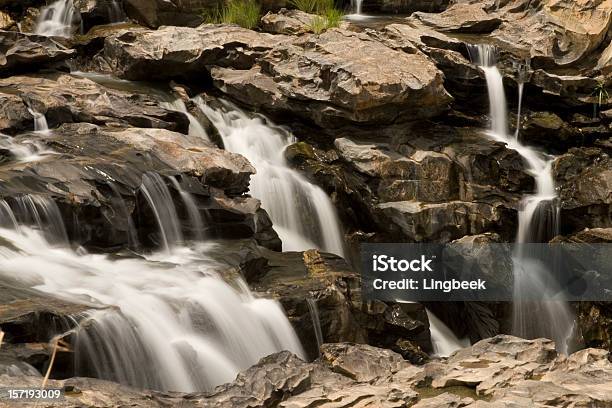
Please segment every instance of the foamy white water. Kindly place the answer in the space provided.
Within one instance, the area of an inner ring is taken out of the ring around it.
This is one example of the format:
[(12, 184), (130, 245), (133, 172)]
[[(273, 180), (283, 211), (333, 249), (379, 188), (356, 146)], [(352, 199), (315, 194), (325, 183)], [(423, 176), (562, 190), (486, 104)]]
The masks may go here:
[(427, 309), (426, 308), (427, 317), (428, 315), (430, 334), (433, 348), (433, 354), (440, 357), (447, 357), (455, 351), (470, 346), (470, 342), (468, 338), (460, 339), (443, 322)]
[[(528, 146), (521, 144), (518, 140), (518, 128), (516, 135), (509, 135), (507, 120), (507, 107), (502, 75), (496, 65), (496, 50), (492, 46), (482, 44), (468, 47), (473, 61), (478, 64), (485, 74), (489, 95), (491, 122), (490, 137), (504, 143), (511, 149), (516, 150), (527, 164), (527, 171), (534, 177), (536, 185), (535, 194), (525, 196), (520, 204), (518, 220), (519, 224), (516, 239), (517, 245), (535, 242), (546, 242), (559, 232), (559, 209), (556, 202), (557, 196), (552, 170), (553, 157), (545, 155)], [(544, 302), (524, 302), (523, 293), (538, 291), (541, 293), (548, 292), (550, 299), (554, 293), (559, 293), (559, 289), (544, 285), (550, 272), (544, 267), (531, 259), (524, 246), (519, 245), (513, 260), (514, 293), (513, 312), (513, 334), (527, 338), (546, 337), (555, 340), (558, 350), (567, 353), (569, 340), (572, 334), (574, 323), (573, 315), (564, 299)]]
[(36, 34), (46, 36), (71, 37), (73, 28), (73, 23), (76, 11), (72, 0), (58, 0), (50, 5), (43, 8), (40, 15), (35, 31)]
[(344, 255), (344, 245), (343, 236), (335, 209), (330, 199), (322, 189), (308, 181), (296, 171), (288, 166), (284, 156), (285, 148), (296, 141), (292, 135), (283, 129), (273, 125), (263, 117), (251, 117), (234, 105), (224, 101), (223, 109), (216, 109), (209, 106), (200, 98), (193, 99), (219, 131), (226, 149), (244, 155), (258, 171), (251, 179), (250, 191), (253, 196), (261, 200), (263, 208), (267, 210), (274, 224), (274, 228), (283, 242), (283, 251), (297, 251), (316, 248), (342, 256)]

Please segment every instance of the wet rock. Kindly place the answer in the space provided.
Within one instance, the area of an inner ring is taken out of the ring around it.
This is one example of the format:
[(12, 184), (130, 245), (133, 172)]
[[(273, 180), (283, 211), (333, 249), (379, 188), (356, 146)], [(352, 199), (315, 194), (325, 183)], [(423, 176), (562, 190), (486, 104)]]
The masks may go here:
[(203, 22), (203, 18), (200, 12), (204, 5), (208, 5), (212, 8), (217, 6), (218, 2), (212, 0), (208, 2), (199, 2), (200, 7), (194, 2), (189, 2), (173, 0), (123, 0), (125, 10), (128, 16), (142, 24), (154, 28), (167, 25), (195, 27)]
[(51, 336), (59, 332), (65, 331), (73, 327), (76, 317), (93, 308), (66, 301), (31, 288), (27, 288), (20, 284), (3, 279), (0, 283), (0, 326), (5, 335), (2, 343), (27, 343), (48, 342)]
[(13, 73), (17, 71), (26, 71), (34, 69), (38, 70), (43, 66), (56, 62), (65, 60), (75, 55), (75, 51), (64, 46), (50, 38), (29, 34), (21, 33), (13, 31), (0, 31), (0, 60), (0, 75), (4, 76), (8, 73)]
[(481, 233), (497, 229), (503, 221), (501, 205), (471, 202), (453, 201), (442, 203), (425, 203), (414, 201), (399, 201), (379, 204), (377, 207), (383, 220), (389, 223), (389, 229), (396, 230), (404, 237), (414, 242), (448, 242), (465, 235)]
[[(57, 155), (45, 156), (42, 160), (25, 163), (15, 162), (4, 165), (1, 172), (4, 181), (0, 193), (7, 199), (25, 194), (41, 195), (55, 200), (64, 214), (64, 219), (70, 239), (91, 248), (108, 248), (125, 246), (128, 242), (130, 217), (138, 231), (141, 244), (147, 246), (159, 241), (154, 237), (159, 233), (155, 218), (140, 190), (143, 174), (150, 172), (162, 173), (170, 190), (176, 192), (176, 188), (168, 177), (172, 177), (196, 198), (203, 218), (210, 218), (209, 229), (212, 237), (246, 238), (255, 236), (262, 239), (261, 243), (277, 249), (279, 242), (266, 213), (261, 208), (258, 200), (241, 196), (248, 188), (250, 176), (254, 170), (244, 157), (217, 148), (197, 138), (161, 129), (108, 129), (89, 124), (65, 124), (43, 140)], [(177, 210), (182, 221), (190, 229), (187, 210), (175, 193)], [(18, 136), (17, 140), (40, 135)]]
[(168, 26), (156, 30), (134, 29), (124, 30), (106, 39), (104, 49), (98, 57), (100, 67), (109, 69), (117, 76), (132, 80), (145, 80), (184, 77), (202, 80), (209, 65), (231, 66), (237, 69), (249, 69), (254, 63), (256, 58), (276, 45), (284, 37), (276, 37), (231, 25), (214, 25), (206, 24), (195, 28)]
[(74, 6), (81, 16), (83, 32), (87, 32), (94, 26), (112, 23), (116, 23), (125, 18), (125, 14), (123, 10), (123, 0), (119, 1), (115, 0), (74, 0)]
[(580, 145), (586, 142), (586, 138), (584, 133), (577, 129), (572, 127), (556, 114), (551, 112), (533, 112), (526, 115), (522, 120), (520, 132), (520, 138), (525, 144), (544, 147), (549, 151), (556, 152), (563, 151), (569, 147)]
[(314, 331), (314, 324), (308, 300), (317, 307), (324, 342), (334, 342), (345, 341), (389, 347), (399, 340), (410, 340), (417, 346), (416, 350), (408, 350), (405, 355), (414, 355), (420, 347), (425, 350), (430, 350), (430, 343), (427, 317), (423, 307), (418, 304), (388, 304), (381, 302), (366, 302), (361, 296), (360, 277), (339, 257), (313, 250), (302, 253), (277, 253), (261, 250), (260, 257), (265, 259), (265, 269), (259, 265), (255, 272), (247, 272), (247, 279), (251, 287), (256, 291), (278, 299), (281, 303), (304, 345), (309, 356), (315, 357), (319, 354)]
[(559, 191), (561, 203), (563, 223), (563, 233), (569, 233), (587, 228), (600, 227), (608, 227), (612, 222), (610, 218), (610, 207), (612, 203), (612, 162), (606, 153), (597, 148), (573, 148), (556, 160), (553, 165), (553, 171)]
[[(363, 34), (339, 29), (331, 29), (318, 36), (302, 36), (289, 42), (283, 42), (257, 60), (257, 64), (247, 71), (227, 68), (213, 68), (211, 72), (215, 85), (226, 94), (248, 105), (261, 106), (268, 110), (284, 112), (290, 111), (325, 127), (338, 127), (342, 122), (371, 123), (386, 123), (394, 121), (406, 121), (420, 117), (432, 117), (447, 109), (450, 98), (443, 86), (442, 75), (428, 58), (420, 54), (408, 54), (391, 49)], [(390, 60), (397, 61), (392, 67), (381, 62)], [(377, 59), (370, 59), (369, 55), (377, 55)]]
[(311, 31), (312, 20), (317, 16), (298, 10), (292, 10), (282, 9), (277, 13), (267, 13), (261, 20), (261, 26), (262, 30), (270, 33), (277, 34), (297, 35), (304, 34)]
[(159, 106), (159, 100), (150, 95), (110, 89), (84, 78), (56, 72), (26, 76), (15, 76), (0, 80), (0, 98), (4, 98), (7, 103), (2, 108), (6, 114), (5, 120), (0, 119), (0, 131), (11, 133), (32, 129), (34, 125), (34, 119), (28, 107), (45, 116), (50, 127), (67, 122), (86, 122), (101, 125), (105, 124), (169, 129), (187, 133), (189, 121), (183, 113), (166, 109)]

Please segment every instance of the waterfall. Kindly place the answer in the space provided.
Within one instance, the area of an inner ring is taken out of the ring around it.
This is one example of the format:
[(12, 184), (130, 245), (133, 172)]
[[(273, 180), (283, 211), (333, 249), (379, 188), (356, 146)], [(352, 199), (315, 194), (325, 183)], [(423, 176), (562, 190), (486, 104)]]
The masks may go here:
[(513, 257), (514, 298), (513, 305), (513, 334), (526, 338), (547, 337), (553, 339), (561, 352), (568, 352), (568, 345), (573, 329), (573, 316), (566, 302), (561, 299), (539, 303), (523, 301), (526, 292), (554, 294), (559, 292), (557, 288), (549, 287), (549, 272), (542, 266), (532, 260), (526, 246), (521, 244), (540, 242), (547, 242), (559, 232), (559, 214), (558, 201), (552, 171), (553, 158), (545, 155), (519, 142), (517, 137), (510, 136), (507, 127), (507, 108), (502, 76), (496, 65), (496, 49), (489, 45), (473, 45), (468, 47), (472, 59), (485, 73), (489, 95), (491, 122), (490, 137), (506, 144), (508, 148), (515, 150), (520, 154), (527, 166), (527, 171), (534, 177), (536, 184), (536, 193), (523, 198), (519, 210), (519, 225), (516, 238), (517, 250)]
[[(163, 177), (153, 172), (143, 175), (141, 190), (153, 211), (163, 239), (165, 251), (131, 258), (89, 254), (81, 248), (76, 252), (69, 247), (60, 211), (52, 199), (31, 195), (0, 201), (0, 280), (16, 280), (25, 285), (64, 299), (92, 307), (85, 315), (68, 317), (78, 325), (66, 333), (49, 333), (50, 336), (69, 337), (74, 349), (77, 376), (92, 376), (142, 388), (189, 392), (210, 390), (220, 384), (233, 380), (238, 372), (254, 364), (262, 357), (286, 349), (305, 359), (301, 344), (278, 302), (254, 297), (245, 282), (232, 276), (225, 278), (219, 274), (230, 267), (212, 259), (211, 255), (225, 251), (222, 244), (198, 241), (180, 245), (182, 233), (172, 197)], [(195, 203), (190, 195), (181, 189), (185, 208)], [(201, 223), (194, 213), (190, 213), (190, 222)], [(120, 198), (116, 185), (113, 190)]]
[(322, 330), (320, 322), (319, 312), (316, 300), (311, 297), (310, 296), (307, 300), (309, 311), (313, 324), (313, 328), (314, 330), (318, 348), (316, 350), (320, 350), (321, 346), (323, 343), (323, 339)]
[(120, 4), (117, 0), (111, 0), (109, 4), (109, 21), (112, 23), (119, 23), (125, 21), (126, 17)]
[(185, 191), (176, 178), (170, 176), (170, 180), (180, 195), (187, 212), (191, 228), (194, 232), (193, 235), (195, 240), (200, 241), (204, 241), (204, 232), (205, 226), (196, 202), (191, 194)]
[(28, 108), (29, 113), (33, 116), (34, 120), (34, 128), (35, 132), (43, 133), (44, 134), (48, 134), (49, 130), (48, 123), (44, 114), (40, 113), (29, 107)]
[(21, 163), (24, 163), (38, 161), (49, 155), (56, 153), (51, 150), (38, 140), (32, 140), (8, 136), (6, 135), (0, 134), (0, 149), (10, 152), (11, 158)]
[[(277, 302), (252, 296), (243, 281), (227, 284), (216, 272), (228, 267), (216, 263), (207, 255), (224, 250), (222, 245), (200, 243), (192, 248), (174, 248), (172, 253), (154, 254), (141, 258), (110, 258), (106, 256), (75, 252), (71, 249), (51, 246), (40, 232), (23, 226), (20, 231), (0, 228), (0, 240), (7, 243), (0, 252), (0, 279), (17, 280), (34, 288), (71, 301), (91, 305), (91, 311), (81, 318), (72, 342), (75, 347), (76, 376), (93, 376), (143, 388), (189, 392), (210, 390), (215, 386), (233, 380), (238, 372), (256, 363), (260, 358), (281, 350), (289, 350), (304, 358), (301, 346), (291, 326)], [(105, 304), (113, 307), (100, 309)]]
[(515, 137), (518, 141), (520, 131), (522, 110), (522, 106), (524, 89), (524, 85), (527, 79), (530, 67), (530, 60), (528, 59), (524, 64), (520, 64), (515, 67), (518, 74), (517, 78), (518, 86), (518, 97), (517, 120), (515, 132)]
[(163, 248), (167, 251), (179, 244), (183, 242), (183, 236), (179, 218), (170, 192), (163, 178), (157, 173), (149, 172), (143, 175), (142, 180), (141, 190), (145, 198), (153, 212), (157, 223), (162, 241)]
[(35, 31), (36, 34), (46, 36), (69, 37), (72, 35), (72, 27), (76, 11), (72, 0), (58, 0), (50, 5), (43, 8), (40, 15)]
[(362, 6), (363, 0), (352, 0), (352, 4), (355, 16), (356, 15), (361, 15), (362, 13)]
[(433, 350), (433, 355), (441, 357), (447, 357), (455, 351), (470, 346), (470, 342), (468, 338), (460, 339), (446, 325), (431, 312), (427, 309), (425, 309), (428, 317), (430, 331)]
[(160, 103), (160, 106), (164, 107), (165, 109), (177, 111), (185, 114), (189, 120), (190, 125), (189, 128), (189, 135), (198, 137), (203, 139), (209, 142), (209, 138), (206, 131), (197, 118), (192, 115), (188, 110), (183, 100), (179, 98), (177, 98), (171, 101)]
[(193, 100), (212, 122), (219, 132), (227, 150), (244, 155), (258, 171), (251, 179), (250, 191), (253, 196), (261, 200), (263, 208), (267, 210), (283, 243), (283, 251), (298, 251), (314, 248), (344, 256), (344, 242), (336, 212), (330, 199), (322, 189), (309, 182), (296, 171), (289, 167), (284, 157), (284, 149), (295, 141), (294, 137), (282, 128), (271, 125), (265, 118), (259, 116), (251, 117), (234, 105), (223, 100), (223, 108), (213, 108), (198, 97)]

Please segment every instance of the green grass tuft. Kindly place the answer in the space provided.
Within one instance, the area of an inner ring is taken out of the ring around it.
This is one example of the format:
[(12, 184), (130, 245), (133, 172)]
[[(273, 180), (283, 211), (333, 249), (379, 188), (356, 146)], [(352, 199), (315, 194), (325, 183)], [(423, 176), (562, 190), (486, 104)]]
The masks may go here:
[(212, 23), (235, 24), (248, 29), (252, 29), (258, 26), (261, 15), (261, 5), (255, 0), (229, 0), (225, 5), (216, 11), (205, 13), (204, 18), (207, 23)]
[(291, 3), (298, 9), (305, 12), (313, 14), (318, 14), (312, 20), (308, 28), (315, 34), (319, 34), (329, 28), (338, 27), (343, 17), (344, 13), (335, 7), (334, 0), (291, 0)]

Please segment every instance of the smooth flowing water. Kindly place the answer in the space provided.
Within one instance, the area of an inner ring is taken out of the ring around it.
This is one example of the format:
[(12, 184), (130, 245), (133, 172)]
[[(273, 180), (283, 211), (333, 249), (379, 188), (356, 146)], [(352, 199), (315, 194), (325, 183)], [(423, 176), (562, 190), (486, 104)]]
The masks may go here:
[(118, 23), (122, 22), (126, 20), (126, 17), (124, 12), (119, 1), (115, 0), (111, 0), (109, 4), (109, 21), (112, 23)]
[(319, 310), (315, 299), (309, 297), (307, 300), (309, 311), (313, 325), (314, 330), (318, 348), (319, 351), (323, 342), (323, 336), (322, 331), (319, 314)]
[(189, 128), (189, 135), (199, 137), (209, 142), (209, 138), (206, 131), (202, 125), (194, 115), (190, 113), (184, 101), (180, 97), (168, 102), (164, 102), (160, 103), (161, 106), (169, 110), (172, 110), (180, 112), (186, 115), (189, 120), (190, 125)]
[[(552, 170), (553, 157), (548, 156), (520, 143), (517, 136), (509, 135), (507, 121), (507, 107), (502, 75), (496, 65), (497, 59), (496, 49), (489, 45), (475, 45), (468, 47), (472, 60), (485, 72), (490, 105), (491, 126), (490, 137), (507, 144), (508, 148), (515, 150), (521, 155), (527, 166), (527, 171), (534, 177), (536, 185), (536, 193), (524, 197), (520, 205), (518, 217), (519, 223), (516, 239), (517, 244), (547, 242), (559, 232), (559, 208)], [(530, 258), (528, 246), (518, 244), (518, 249), (514, 256), (514, 270), (513, 334), (526, 338), (546, 337), (555, 340), (558, 349), (563, 352), (568, 352), (568, 345), (573, 329), (573, 315), (564, 299), (536, 303), (524, 301), (524, 293), (538, 291), (551, 294), (558, 293), (558, 289), (544, 284), (550, 272)]]
[(250, 191), (253, 196), (261, 200), (263, 208), (267, 210), (283, 243), (283, 251), (297, 251), (316, 248), (342, 256), (344, 255), (344, 245), (343, 236), (335, 209), (330, 199), (322, 189), (308, 181), (296, 171), (288, 166), (284, 154), (285, 148), (296, 141), (292, 135), (283, 129), (273, 125), (261, 116), (250, 116), (236, 106), (225, 101), (222, 108), (214, 108), (206, 104), (202, 98), (193, 99), (219, 131), (226, 149), (244, 155), (258, 171), (251, 179)]
[(459, 339), (448, 326), (447, 326), (431, 312), (427, 308), (426, 310), (429, 322), (429, 326), (433, 350), (433, 354), (440, 357), (447, 357), (455, 351), (470, 346), (470, 342), (468, 338)]
[(0, 200), (0, 265), (0, 279), (21, 281), (24, 285), (92, 307), (84, 316), (73, 316), (80, 325), (72, 331), (77, 375), (93, 376), (145, 388), (186, 392), (208, 390), (219, 384), (233, 380), (237, 372), (254, 364), (262, 357), (281, 350), (289, 350), (304, 358), (304, 353), (292, 327), (277, 302), (254, 297), (241, 279), (233, 278), (228, 282), (218, 273), (229, 268), (211, 257), (224, 250), (221, 244), (198, 242), (180, 245), (183, 235), (171, 195), (164, 179), (155, 173), (144, 175), (141, 190), (155, 213), (166, 251), (128, 258), (89, 254), (81, 248), (76, 252), (69, 247), (60, 212), (53, 201), (37, 196), (25, 196), (8, 201)]
[(46, 36), (71, 37), (73, 28), (73, 23), (76, 11), (72, 0), (58, 0), (42, 9), (35, 31), (36, 34)]

